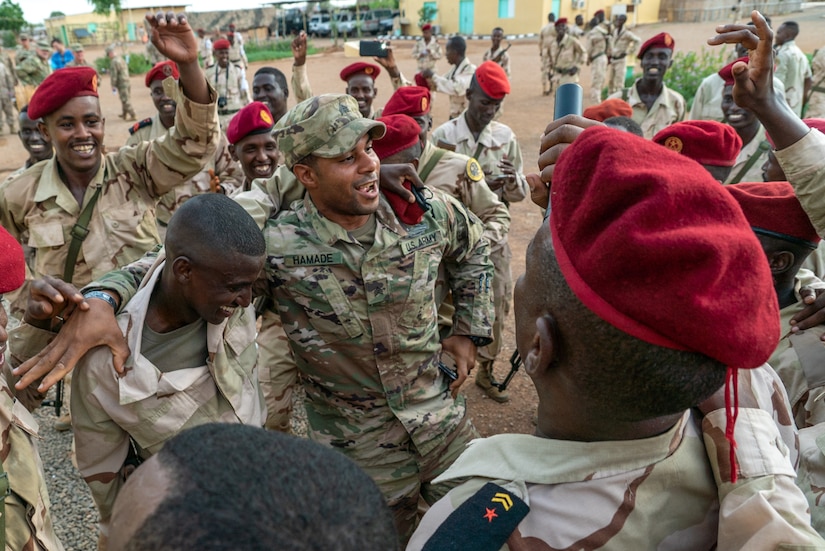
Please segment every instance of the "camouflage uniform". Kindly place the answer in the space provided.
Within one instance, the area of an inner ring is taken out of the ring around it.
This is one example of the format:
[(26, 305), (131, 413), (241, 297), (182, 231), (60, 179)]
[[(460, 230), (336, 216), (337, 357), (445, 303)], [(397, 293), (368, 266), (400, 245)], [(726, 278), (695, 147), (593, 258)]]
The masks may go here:
[(21, 84), (36, 87), (52, 72), (48, 61), (40, 58), (35, 52), (30, 55), (25, 57), (25, 59), (17, 64), (17, 78)]
[[(425, 43), (423, 37), (418, 37), (412, 50), (412, 57), (417, 61), (418, 73), (428, 69), (435, 70), (436, 61), (442, 57), (442, 49), (436, 38), (432, 37), (430, 43)], [(427, 55), (422, 56), (423, 52)]]
[(147, 57), (153, 66), (158, 63), (167, 59), (157, 48), (150, 40), (146, 44), (146, 49)]
[(226, 98), (226, 104), (223, 108), (219, 108), (219, 114), (221, 129), (225, 131), (231, 119), (242, 107), (248, 103), (248, 85), (242, 68), (230, 62), (226, 68), (222, 68), (217, 64), (207, 72), (207, 78), (217, 91), (219, 98)]
[(17, 80), (14, 62), (12, 60), (9, 52), (4, 49), (0, 45), (0, 62), (4, 65), (11, 76), (15, 84), (17, 84)]
[(495, 62), (502, 67), (507, 75), (510, 76), (510, 59), (509, 54), (505, 51), (507, 47), (499, 47), (496, 51), (492, 51), (492, 49), (488, 49), (484, 52), (483, 57), (483, 61), (494, 60), (501, 53), (501, 57)]
[[(698, 88), (688, 117), (691, 120), (715, 120), (719, 122), (724, 122), (725, 116), (722, 110), (721, 106), (725, 85), (725, 81), (716, 73), (714, 73), (703, 79)], [(774, 78), (774, 89), (779, 97), (784, 98), (784, 84), (776, 78)], [(761, 175), (754, 180), (750, 179), (744, 179), (741, 181), (761, 181)]]
[(539, 36), (539, 47), (541, 62), (542, 84), (543, 93), (546, 95), (552, 90), (551, 79), (553, 69), (552, 60), (549, 53), (549, 48), (551, 41), (555, 41), (557, 34), (555, 28), (554, 23), (549, 23), (541, 29)]
[(36, 54), (33, 48), (25, 48), (19, 43), (15, 48), (15, 63), (19, 65), (25, 58), (31, 55), (36, 55)]
[[(581, 66), (585, 61), (586, 55), (584, 48), (577, 39), (566, 33), (560, 42), (555, 39), (550, 42), (549, 49), (549, 53), (553, 67), (553, 87), (557, 90), (560, 85), (567, 83), (578, 83)], [(565, 72), (575, 67), (577, 70), (575, 74), (571, 75)]]
[(160, 450), (164, 443), (185, 429), (211, 422), (240, 423), (262, 427), (265, 411), (256, 373), (255, 316), (253, 308), (237, 308), (231, 317), (220, 325), (204, 324), (208, 357), (204, 365), (179, 369), (170, 365), (156, 365), (141, 353), (149, 300), (157, 284), (166, 259), (162, 251), (139, 291), (122, 309), (117, 319), (132, 354), (126, 364), (127, 373), (122, 377), (115, 376), (111, 353), (104, 349), (93, 350), (84, 356), (73, 375), (71, 407), (76, 448), (77, 467), (89, 486), (99, 512), (101, 540), (108, 537), (108, 525), (115, 499), (124, 482), (121, 474), (132, 446), (143, 461)]
[[(748, 143), (743, 145), (728, 178), (724, 183), (729, 184), (739, 173), (753, 156), (757, 155), (757, 159), (743, 176), (737, 182), (758, 182), (762, 181), (762, 166), (767, 159), (768, 155), (769, 149), (759, 149), (760, 144), (766, 140), (766, 134), (764, 129), (760, 124), (759, 129), (753, 139)], [(778, 90), (776, 94), (782, 94)]]
[(299, 66), (293, 65), (291, 80), (292, 90), (295, 96), (297, 104), (313, 96), (310, 84), (307, 75), (306, 64)]
[(230, 64), (234, 64), (246, 68), (248, 67), (248, 60), (243, 47), (242, 43), (239, 43), (236, 38), (235, 43), (230, 46), (229, 53), (229, 60)]
[[(87, 188), (83, 202), (85, 207), (98, 188), (103, 188), (89, 224), (89, 236), (81, 245), (72, 282), (79, 286), (117, 267), (130, 263), (159, 243), (155, 220), (155, 208), (158, 198), (200, 170), (213, 155), (219, 137), (214, 103), (203, 105), (192, 102), (177, 87), (173, 88), (171, 84), (165, 85), (167, 94), (178, 102), (175, 127), (167, 138), (141, 144), (134, 148), (122, 148), (118, 152), (104, 155), (97, 174)], [(82, 209), (60, 178), (56, 158), (37, 164), (17, 178), (0, 186), (0, 223), (19, 241), (36, 249), (35, 277), (46, 275), (62, 278), (73, 227)]]
[(590, 31), (586, 37), (588, 59), (591, 67), (591, 87), (590, 100), (594, 105), (600, 103), (602, 90), (605, 84), (608, 60), (612, 51), (611, 38), (609, 31), (606, 25), (602, 23)]
[[(211, 184), (210, 169), (220, 180), (220, 187), (223, 193), (231, 195), (243, 185), (243, 170), (238, 161), (233, 160), (228, 148), (228, 144), (225, 135), (221, 132), (214, 156), (197, 175), (176, 187), (171, 191), (162, 196), (157, 206), (157, 218), (158, 232), (162, 242), (165, 240), (166, 227), (176, 209), (188, 199), (199, 194), (211, 192)], [(130, 146), (155, 139), (167, 133), (166, 129), (156, 114), (151, 123), (141, 127), (128, 138), (125, 145)]]
[(208, 36), (204, 36), (204, 38), (199, 38), (199, 52), (202, 62), (202, 67), (205, 69), (210, 68), (214, 63), (214, 57), (212, 47), (212, 41)]
[(622, 99), (628, 102), (633, 109), (632, 119), (640, 125), (646, 139), (651, 139), (661, 130), (674, 123), (685, 119), (686, 111), (685, 100), (681, 94), (663, 84), (661, 92), (649, 110), (641, 99), (637, 90), (637, 86), (641, 79), (637, 79), (632, 86), (610, 95), (608, 99), (613, 98)]
[(18, 115), (13, 102), (15, 96), (14, 85), (14, 78), (4, 64), (0, 62), (0, 112), (0, 132), (2, 132), (2, 114), (5, 114), (6, 122), (10, 133), (13, 134), (17, 132), (17, 121)]
[(466, 92), (469, 86), (476, 67), (465, 57), (459, 64), (455, 66), (443, 76), (434, 75), (433, 80), (436, 86), (436, 91), (449, 94), (449, 117), (452, 119), (457, 117), (466, 109), (467, 105)]
[(627, 57), (635, 54), (642, 42), (638, 36), (629, 31), (625, 26), (620, 29), (616, 28), (611, 32), (612, 44), (612, 51), (609, 68), (610, 75), (608, 81), (608, 94), (613, 94), (623, 88), (625, 83)]
[(806, 56), (792, 39), (777, 48), (775, 57), (776, 63), (775, 77), (782, 81), (785, 87), (785, 98), (788, 104), (797, 116), (801, 116), (804, 99), (804, 88), (806, 79), (811, 77), (811, 68)]
[(815, 54), (811, 62), (812, 78), (812, 86), (806, 113), (806, 118), (825, 118), (825, 48), (820, 48)]
[[(794, 548), (825, 549), (825, 542), (811, 527), (804, 497), (794, 483), (795, 437), (785, 396), (776, 392), (779, 381), (767, 365), (754, 370), (739, 370), (740, 387), (747, 384), (754, 390), (760, 408), (740, 408), (736, 428), (736, 461), (740, 472), (737, 484), (730, 484), (725, 409), (717, 410), (702, 418), (689, 409), (667, 433), (641, 440), (604, 442), (582, 442), (547, 439), (529, 435), (500, 435), (474, 442), (440, 480), (468, 480), (428, 510), (406, 551), (418, 551), (438, 528), (456, 540), (471, 543), (474, 539), (485, 541), (515, 508), (478, 490), (491, 481), (529, 505), (529, 512), (500, 538), (503, 550), (535, 548), (620, 550), (635, 549), (737, 549), (760, 550)], [(463, 503), (466, 518), (481, 517), (481, 529), (473, 534), (460, 522), (442, 523)]]
[(131, 104), (131, 100), (130, 96), (131, 90), (128, 67), (122, 57), (116, 55), (111, 59), (110, 68), (111, 85), (113, 89), (117, 89), (118, 95), (122, 105), (122, 118), (126, 118), (126, 116), (130, 116), (134, 119), (136, 116), (134, 109)]

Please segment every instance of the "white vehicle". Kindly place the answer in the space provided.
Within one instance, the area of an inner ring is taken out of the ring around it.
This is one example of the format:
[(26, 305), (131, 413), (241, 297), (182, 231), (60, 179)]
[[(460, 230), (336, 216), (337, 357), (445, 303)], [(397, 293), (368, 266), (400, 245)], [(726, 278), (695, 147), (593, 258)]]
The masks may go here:
[(310, 35), (326, 36), (330, 34), (330, 28), (329, 24), (330, 20), (330, 15), (326, 13), (321, 14), (312, 15), (308, 23), (308, 27)]
[(335, 15), (334, 21), (337, 26), (337, 31), (339, 35), (349, 35), (354, 33), (356, 29), (357, 20), (354, 14), (345, 10)]

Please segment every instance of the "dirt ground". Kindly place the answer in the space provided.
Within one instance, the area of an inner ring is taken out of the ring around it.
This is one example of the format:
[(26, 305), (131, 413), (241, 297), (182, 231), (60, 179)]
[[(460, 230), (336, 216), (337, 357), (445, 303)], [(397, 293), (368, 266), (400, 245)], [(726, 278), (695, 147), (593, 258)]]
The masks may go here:
[[(553, 99), (541, 95), (540, 64), (536, 39), (514, 40), (511, 50), (512, 92), (505, 101), (505, 110), (500, 120), (511, 127), (518, 137), (524, 158), (524, 173), (536, 171), (540, 136), (547, 123), (552, 119)], [(465, 383), (463, 390), (467, 396), (471, 417), (483, 435), (502, 433), (532, 433), (537, 399), (534, 388), (526, 374), (521, 370), (513, 379), (510, 389), (511, 401), (505, 404), (493, 402), (471, 382)], [(512, 222), (509, 240), (513, 251), (512, 271), (514, 279), (524, 271), (524, 249), (542, 220), (540, 210), (528, 201), (511, 205)], [(677, 51), (700, 50), (708, 37), (713, 36), (715, 23), (683, 24), (666, 24), (662, 23), (637, 27), (634, 31), (644, 40), (665, 30), (674, 36)], [(308, 61), (308, 73), (315, 93), (344, 91), (344, 83), (337, 77), (341, 68), (353, 60), (340, 53), (312, 55)], [(792, 15), (773, 18), (774, 29), (784, 20), (796, 20), (802, 29), (797, 44), (807, 53), (824, 46), (819, 37), (825, 35), (825, 5)], [(109, 93), (108, 75), (103, 77), (101, 88), (101, 106), (107, 119), (106, 146), (114, 148), (124, 145), (130, 124), (119, 119), (120, 105), (117, 96)], [(0, 143), (0, 178), (22, 165), (26, 158), (26, 153), (16, 136), (1, 135)], [(141, 76), (133, 76), (132, 81), (132, 99), (139, 118), (152, 116), (155, 110)], [(496, 366), (496, 377), (502, 379), (509, 371), (509, 359), (514, 349), (513, 319), (512, 312), (506, 324), (505, 342)], [(393, 45), (396, 57), (404, 74), (411, 79), (415, 71), (415, 63), (410, 55), (413, 41), (395, 41)], [(473, 63), (480, 64), (489, 40), (469, 40), (467, 55)], [(391, 94), (392, 88), (388, 78), (380, 75), (375, 107), (382, 107)], [(447, 100), (444, 96), (435, 98), (433, 105), (434, 122), (437, 126), (447, 120)], [(264, 63), (253, 63), (249, 69), (248, 78), (260, 67), (266, 64), (277, 67), (289, 76), (291, 72), (291, 59)], [(586, 99), (590, 81), (589, 68), (585, 68), (581, 77)], [(90, 49), (86, 51), (87, 59), (93, 60), (103, 55), (102, 49)], [(450, 68), (443, 58), (436, 69), (442, 74)], [(320, 48), (329, 47), (329, 41), (315, 39), (314, 44)], [(133, 51), (140, 52), (141, 46), (134, 46)]]

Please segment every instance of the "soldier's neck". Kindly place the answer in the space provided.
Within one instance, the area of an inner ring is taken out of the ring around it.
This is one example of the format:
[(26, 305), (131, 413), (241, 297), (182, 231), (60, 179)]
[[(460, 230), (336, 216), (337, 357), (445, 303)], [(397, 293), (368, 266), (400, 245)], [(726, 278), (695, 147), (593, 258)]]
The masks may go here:
[(756, 136), (759, 130), (760, 126), (759, 120), (754, 118), (753, 123), (746, 128), (742, 129), (741, 131), (737, 130), (742, 141), (743, 145), (749, 144)]
[(175, 115), (174, 114), (170, 115), (159, 115), (160, 121), (166, 130), (174, 126)]
[(192, 323), (198, 319), (198, 315), (182, 301), (180, 289), (175, 288), (173, 268), (171, 261), (167, 260), (157, 284), (153, 290), (147, 310), (146, 323), (152, 330), (158, 333), (166, 333)]
[(57, 160), (57, 166), (59, 175), (62, 181), (67, 187), (77, 201), (79, 205), (82, 205), (86, 190), (99, 171), (102, 160), (102, 156), (100, 156), (98, 161), (93, 168), (87, 171), (77, 171), (67, 168)]

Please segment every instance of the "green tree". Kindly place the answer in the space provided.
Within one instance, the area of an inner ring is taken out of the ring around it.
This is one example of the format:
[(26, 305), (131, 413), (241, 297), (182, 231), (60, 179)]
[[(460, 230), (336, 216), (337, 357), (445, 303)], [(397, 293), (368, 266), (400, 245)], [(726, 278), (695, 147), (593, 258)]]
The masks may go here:
[(50, 13), (49, 18), (61, 17), (65, 17), (65, 15), (63, 12), (59, 11), (54, 11)]
[(121, 0), (88, 0), (88, 3), (93, 6), (93, 12), (99, 14), (104, 15), (108, 15), (113, 8), (118, 14), (122, 11)]
[(20, 32), (23, 27), (27, 24), (24, 18), (22, 8), (16, 3), (11, 0), (3, 0), (0, 4), (0, 30), (8, 30), (12, 31), (16, 34)]
[(428, 2), (423, 5), (417, 12), (419, 19), (418, 26), (421, 27), (425, 24), (430, 23), (435, 20), (437, 12), (437, 8), (433, 4)]

